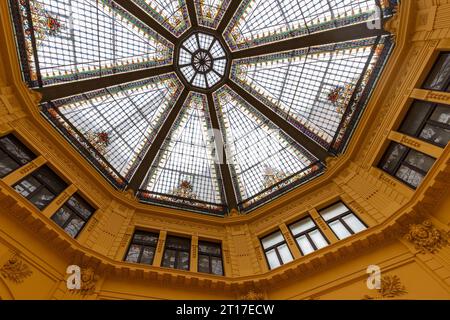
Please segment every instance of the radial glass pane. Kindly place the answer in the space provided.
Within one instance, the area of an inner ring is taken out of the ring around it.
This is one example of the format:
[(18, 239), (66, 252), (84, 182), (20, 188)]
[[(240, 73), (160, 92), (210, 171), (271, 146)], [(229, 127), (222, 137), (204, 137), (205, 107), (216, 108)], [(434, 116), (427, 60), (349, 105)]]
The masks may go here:
[(231, 1), (232, 0), (194, 0), (197, 15), (198, 25), (205, 27), (215, 29), (219, 26), (220, 22), (228, 7)]
[[(288, 0), (244, 0), (224, 32), (224, 36), (232, 50), (237, 50), (310, 34), (370, 20), (375, 18), (376, 0), (300, 0), (296, 1)], [(389, 3), (386, 1), (380, 1), (383, 5)]]
[(25, 78), (31, 86), (43, 86), (55, 83), (102, 76), (121, 72), (154, 67), (171, 63), (173, 54), (173, 45), (159, 35), (139, 20), (110, 0), (11, 0), (12, 7)]
[(186, 0), (131, 0), (143, 9), (153, 18), (173, 34), (178, 37), (188, 29), (190, 28), (191, 24), (186, 3)]
[(273, 110), (293, 124), (324, 147), (328, 147), (336, 136), (355, 92), (361, 92), (369, 79), (383, 45), (377, 45), (377, 39), (367, 39), (324, 46), (314, 47), (282, 53), (237, 60), (233, 62), (231, 73), (232, 79)]
[(205, 209), (220, 210), (223, 203), (223, 194), (220, 170), (214, 156), (214, 145), (208, 109), (209, 107), (205, 95), (191, 92), (187, 98), (179, 115), (153, 163), (143, 188), (144, 199), (162, 201), (177, 204), (197, 207)]
[(222, 131), (228, 155), (227, 160), (229, 161), (235, 187), (242, 206), (246, 207), (266, 196), (271, 195), (279, 189), (315, 172), (320, 169), (315, 164), (317, 160), (310, 154), (244, 100), (226, 85), (214, 93), (214, 97)]
[(181, 92), (182, 86), (175, 75), (165, 75), (128, 84), (111, 87), (105, 89), (47, 103), (42, 106), (43, 112), (83, 154), (88, 155), (91, 161), (118, 186), (124, 185), (134, 172), (153, 140), (156, 134)]

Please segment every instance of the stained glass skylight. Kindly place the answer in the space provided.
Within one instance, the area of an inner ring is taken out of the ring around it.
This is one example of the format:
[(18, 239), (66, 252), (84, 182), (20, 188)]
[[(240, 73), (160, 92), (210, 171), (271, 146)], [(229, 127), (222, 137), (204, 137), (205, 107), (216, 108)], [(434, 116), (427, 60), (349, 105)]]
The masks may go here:
[(133, 192), (139, 202), (222, 216), (235, 209), (246, 214), (324, 173), (326, 159), (344, 153), (394, 46), (393, 38), (382, 27), (377, 29), (373, 19), (388, 19), (396, 12), (397, 0), (319, 0), (315, 1), (260, 0), (9, 0), (23, 76), (28, 85), (42, 94), (41, 113), (68, 142), (118, 190)]

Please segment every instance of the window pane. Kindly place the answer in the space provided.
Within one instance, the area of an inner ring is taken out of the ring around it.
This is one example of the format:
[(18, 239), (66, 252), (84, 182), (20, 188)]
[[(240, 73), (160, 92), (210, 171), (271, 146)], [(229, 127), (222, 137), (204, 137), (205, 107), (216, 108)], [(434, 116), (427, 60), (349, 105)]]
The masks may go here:
[(140, 254), (141, 246), (133, 244), (133, 245), (130, 246), (127, 256), (125, 260), (129, 262), (136, 263), (138, 262), (139, 254)]
[(266, 237), (261, 240), (264, 248), (265, 249), (269, 248), (278, 244), (284, 242), (284, 238), (281, 233), (282, 232), (276, 232)]
[(15, 137), (11, 136), (7, 136), (0, 139), (0, 144), (4, 149), (7, 152), (14, 157), (23, 165), (30, 162), (31, 161), (35, 158), (35, 155), (26, 147), (18, 140)]
[(51, 202), (56, 196), (50, 191), (46, 188), (42, 188), (35, 194), (29, 199), (35, 206), (41, 210), (48, 206)]
[(46, 166), (44, 166), (40, 168), (32, 175), (39, 179), (52, 189), (52, 191), (56, 192), (58, 194), (62, 192), (67, 188), (67, 184), (57, 175), (49, 168)]
[(396, 143), (392, 143), (386, 153), (380, 165), (381, 168), (385, 171), (389, 173), (393, 174), (399, 163), (407, 152), (408, 148), (400, 144)]
[(315, 251), (313, 247), (305, 235), (298, 238), (297, 237), (297, 242), (304, 256), (305, 255), (309, 254)]
[(172, 249), (183, 250), (191, 251), (190, 250), (190, 239), (185, 238), (181, 238), (170, 236), (168, 236), (166, 240), (166, 246)]
[(209, 266), (209, 256), (201, 255), (199, 255), (198, 262), (198, 271), (201, 272), (206, 273), (210, 273)]
[(144, 247), (142, 256), (140, 262), (144, 264), (148, 264), (151, 265), (153, 261), (154, 254), (155, 248), (151, 247)]
[(341, 202), (338, 203), (328, 208), (321, 210), (320, 213), (324, 220), (327, 221), (328, 221), (340, 215), (349, 211), (351, 211)]
[(342, 240), (352, 235), (351, 234), (339, 220), (333, 222), (329, 225), (330, 227), (334, 232), (338, 238), (338, 239)]
[(423, 130), (420, 135), (420, 138), (431, 142), (440, 146), (445, 147), (450, 140), (450, 130), (438, 127), (431, 124), (427, 124)]
[(32, 177), (27, 177), (27, 178), (17, 184), (14, 188), (18, 193), (25, 197), (27, 197), (33, 192), (37, 190), (41, 185), (41, 183)]
[(85, 223), (83, 220), (77, 217), (77, 218), (72, 219), (65, 229), (66, 232), (71, 236), (75, 238), (78, 234), (80, 230), (81, 230)]
[(420, 173), (410, 168), (402, 165), (396, 175), (399, 179), (414, 187), (418, 187), (421, 183), (424, 178), (424, 176)]
[(211, 269), (212, 267), (211, 273), (217, 275), (222, 275), (224, 274), (223, 270), (222, 259), (221, 259), (217, 257), (212, 257), (211, 260)]
[(293, 261), (293, 258), (291, 253), (287, 245), (288, 244), (283, 244), (277, 248), (281, 257), (282, 260), (285, 265), (287, 263)]
[(178, 269), (185, 270), (189, 270), (189, 253), (187, 252), (178, 252), (179, 256), (178, 267)]
[(163, 261), (163, 267), (175, 268), (176, 252), (176, 251), (168, 249), (166, 250), (165, 251)]
[(80, 197), (77, 195), (73, 195), (67, 202), (72, 208), (73, 209), (86, 220), (88, 220), (94, 211), (94, 209), (85, 201)]
[(158, 239), (159, 236), (157, 234), (149, 233), (137, 232), (134, 234), (133, 241), (134, 242), (138, 242), (143, 243), (146, 245), (152, 245), (156, 246)]
[(61, 227), (63, 227), (71, 215), (72, 213), (72, 211), (66, 207), (62, 207), (53, 215), (51, 219), (57, 224)]
[(279, 261), (278, 257), (274, 249), (271, 250), (267, 252), (266, 251), (266, 255), (270, 268), (270, 269), (274, 269), (280, 266), (281, 265)]
[(311, 229), (315, 227), (317, 227), (311, 218), (306, 218), (308, 219), (304, 219), (290, 226), (290, 229), (294, 236)]
[(208, 254), (220, 256), (221, 254), (221, 248), (220, 244), (211, 243), (200, 241), (198, 247), (199, 253), (203, 253)]
[(310, 231), (309, 235), (312, 239), (315, 245), (318, 249), (324, 248), (324, 247), (328, 246), (328, 243), (322, 234), (319, 230), (315, 230), (311, 232)]
[(450, 74), (450, 53), (443, 53), (439, 58), (424, 85), (424, 88), (433, 90), (444, 91), (448, 89)]
[(20, 167), (18, 164), (5, 153), (1, 150), (0, 151), (0, 178), (2, 178), (9, 174), (11, 172), (15, 170)]
[(436, 160), (424, 154), (414, 150), (411, 150), (408, 155), (408, 156), (405, 161), (409, 164), (413, 166), (426, 172), (430, 170), (433, 165), (435, 161)]
[(348, 226), (352, 229), (354, 233), (358, 233), (362, 231), (366, 230), (366, 227), (353, 213), (342, 218)]
[(439, 105), (441, 106), (437, 106), (436, 110), (435, 110), (430, 119), (437, 122), (444, 124), (450, 125), (450, 108), (449, 106), (445, 106)]
[(433, 106), (433, 104), (428, 102), (420, 101), (415, 101), (411, 106), (409, 111), (399, 131), (403, 133), (407, 134), (411, 136), (417, 136), (418, 132), (422, 129), (422, 126)]

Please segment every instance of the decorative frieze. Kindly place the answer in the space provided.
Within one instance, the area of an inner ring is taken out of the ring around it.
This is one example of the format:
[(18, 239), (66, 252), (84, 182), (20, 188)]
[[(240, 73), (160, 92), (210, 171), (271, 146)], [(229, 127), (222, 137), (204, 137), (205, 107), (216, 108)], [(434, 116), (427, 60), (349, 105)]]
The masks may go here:
[(32, 275), (32, 271), (22, 258), (18, 254), (14, 253), (3, 265), (0, 269), (0, 273), (2, 277), (15, 283), (18, 284), (22, 283), (24, 280)]
[(405, 237), (408, 241), (415, 245), (416, 249), (423, 253), (436, 253), (440, 249), (445, 246), (449, 245), (450, 232), (447, 232), (437, 229), (430, 220), (426, 220), (419, 224), (413, 224), (409, 225), (409, 229)]

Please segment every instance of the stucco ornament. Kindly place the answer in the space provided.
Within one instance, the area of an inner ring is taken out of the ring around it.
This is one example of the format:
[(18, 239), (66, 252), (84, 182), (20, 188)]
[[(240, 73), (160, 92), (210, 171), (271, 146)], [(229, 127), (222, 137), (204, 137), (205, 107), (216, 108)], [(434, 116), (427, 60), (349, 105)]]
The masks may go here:
[(404, 295), (408, 293), (405, 287), (401, 282), (400, 278), (395, 275), (386, 275), (381, 278), (381, 288), (377, 290), (379, 293), (373, 296), (367, 295), (363, 298), (366, 300), (373, 300), (390, 299), (398, 297)]
[(415, 245), (416, 249), (423, 253), (436, 253), (440, 249), (448, 244), (449, 234), (443, 231), (439, 230), (433, 225), (431, 221), (427, 220), (419, 224), (413, 224), (409, 226), (409, 231), (404, 237), (409, 241)]
[(100, 276), (96, 275), (94, 269), (90, 268), (83, 268), (81, 271), (81, 287), (78, 291), (77, 289), (70, 290), (73, 294), (79, 293), (84, 296), (94, 294), (99, 277)]
[(0, 274), (6, 279), (18, 284), (23, 282), (25, 278), (26, 278), (32, 275), (32, 272), (28, 265), (21, 259), (19, 255), (13, 254), (3, 265), (0, 269)]
[(265, 300), (265, 297), (263, 293), (255, 291), (256, 290), (249, 290), (247, 293), (247, 294), (241, 296), (240, 299), (241, 300)]

